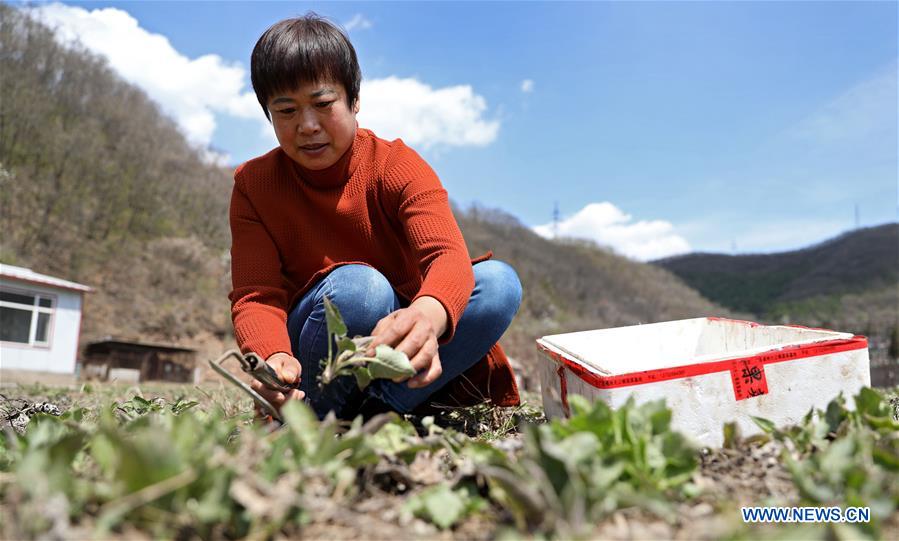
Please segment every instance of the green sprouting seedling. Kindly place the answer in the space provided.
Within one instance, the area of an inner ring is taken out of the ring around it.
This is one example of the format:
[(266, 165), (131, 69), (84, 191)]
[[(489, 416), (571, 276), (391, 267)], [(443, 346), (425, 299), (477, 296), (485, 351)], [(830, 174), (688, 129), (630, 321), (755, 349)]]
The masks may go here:
[[(353, 374), (360, 389), (364, 389), (373, 379), (382, 378), (412, 377), (416, 372), (406, 354), (387, 345), (378, 345), (375, 349), (375, 355), (371, 357), (366, 355), (366, 351), (371, 344), (373, 337), (347, 337), (348, 330), (336, 305), (325, 296), (324, 300), (328, 340), (328, 357), (322, 361), (323, 369), (320, 382), (325, 386), (340, 376)], [(335, 343), (337, 351), (333, 351)]]
[(471, 486), (464, 486), (454, 489), (446, 481), (432, 486), (410, 497), (403, 508), (419, 517), (429, 521), (444, 530), (456, 524), (472, 513), (483, 510), (487, 505), (488, 501), (478, 495), (475, 488)]
[(796, 425), (780, 428), (769, 420), (753, 417), (756, 423), (767, 436), (787, 444), (782, 451), (781, 457), (797, 488), (802, 502), (819, 506), (844, 505), (871, 507), (871, 522), (857, 525), (863, 534), (875, 538), (881, 538), (880, 524), (899, 509), (899, 485), (895, 482), (899, 469), (899, 421), (893, 419), (888, 398), (876, 390), (864, 386), (854, 398), (855, 408), (848, 408), (842, 394), (831, 401), (824, 410), (813, 409)]
[(487, 479), (490, 497), (510, 512), (519, 528), (534, 530), (560, 538), (590, 537), (591, 528), (619, 508), (638, 506), (669, 521), (676, 517), (672, 502), (690, 499), (694, 490), (690, 481), (696, 467), (695, 450), (681, 434), (670, 429), (671, 411), (660, 401), (638, 404), (632, 399), (615, 411), (602, 401), (591, 403), (579, 395), (569, 395), (572, 416), (568, 419), (524, 427), (523, 447), (515, 461), (509, 461), (486, 446), (469, 448), (479, 473)]

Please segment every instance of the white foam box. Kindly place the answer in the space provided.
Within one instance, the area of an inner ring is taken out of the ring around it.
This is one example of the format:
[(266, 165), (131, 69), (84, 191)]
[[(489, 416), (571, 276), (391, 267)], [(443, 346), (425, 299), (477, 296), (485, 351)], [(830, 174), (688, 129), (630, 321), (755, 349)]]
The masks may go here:
[(700, 445), (719, 448), (723, 443), (723, 423), (737, 421), (743, 437), (761, 432), (750, 416), (766, 417), (780, 427), (795, 424), (813, 407), (822, 409), (841, 392), (849, 398), (871, 383), (867, 338), (853, 334), (795, 326), (769, 326), (746, 321), (710, 317), (544, 336), (536, 341), (544, 358), (539, 367), (545, 413), (550, 419), (569, 416), (567, 395), (579, 394), (591, 401), (601, 400), (614, 409), (621, 407), (631, 395), (639, 403), (664, 398), (672, 411), (672, 428), (682, 432)]

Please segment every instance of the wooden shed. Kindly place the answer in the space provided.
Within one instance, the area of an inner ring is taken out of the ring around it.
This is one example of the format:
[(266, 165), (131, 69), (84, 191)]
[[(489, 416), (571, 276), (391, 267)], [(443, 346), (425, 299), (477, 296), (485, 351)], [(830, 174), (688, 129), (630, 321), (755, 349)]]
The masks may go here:
[(148, 381), (193, 382), (196, 363), (196, 350), (169, 345), (143, 343), (130, 341), (106, 339), (89, 343), (85, 349), (83, 358), (82, 377), (89, 379), (95, 379), (140, 382)]

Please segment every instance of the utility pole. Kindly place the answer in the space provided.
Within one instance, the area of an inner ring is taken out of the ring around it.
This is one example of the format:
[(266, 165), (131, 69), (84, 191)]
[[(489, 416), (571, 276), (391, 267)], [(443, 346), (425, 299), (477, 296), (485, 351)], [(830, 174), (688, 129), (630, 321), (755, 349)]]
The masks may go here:
[(857, 202), (855, 205), (855, 228), (857, 231), (860, 227), (860, 217), (859, 206)]

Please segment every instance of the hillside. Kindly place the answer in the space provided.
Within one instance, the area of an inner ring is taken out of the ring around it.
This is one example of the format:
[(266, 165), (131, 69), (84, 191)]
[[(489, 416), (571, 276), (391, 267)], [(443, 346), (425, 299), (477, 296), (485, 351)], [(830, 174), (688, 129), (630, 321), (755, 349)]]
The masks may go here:
[(781, 253), (752, 255), (692, 254), (664, 259), (653, 263), (657, 266), (673, 272), (706, 297), (732, 309), (750, 312), (763, 319), (824, 326), (873, 336), (883, 342), (899, 321), (899, 224), (893, 223), (852, 231), (805, 249)]
[(225, 213), (230, 195), (231, 172), (204, 162), (174, 125), (142, 91), (120, 79), (102, 60), (79, 48), (60, 47), (50, 30), (28, 18), (19, 10), (0, 3), (0, 231), (0, 261), (90, 285), (96, 292), (86, 295), (82, 331), (82, 343), (104, 336), (195, 345), (203, 339), (221, 340), (231, 331), (227, 300), (221, 295), (227, 285), (227, 252), (230, 241)]
[[(199, 349), (203, 357), (212, 357), (233, 346), (227, 296), (230, 287), (227, 213), (232, 173), (206, 163), (144, 93), (118, 78), (103, 61), (82, 50), (62, 48), (55, 42), (51, 31), (0, 3), (0, 198), (0, 223), (3, 233), (0, 261), (91, 285), (96, 291), (85, 298), (82, 344), (109, 335), (119, 338), (173, 343)], [(723, 313), (664, 269), (633, 262), (582, 242), (552, 242), (540, 237), (504, 213), (474, 208), (456, 213), (473, 256), (490, 250), (517, 269), (524, 286), (523, 307), (503, 341), (510, 355), (528, 368), (538, 361), (533, 339), (546, 334)]]

